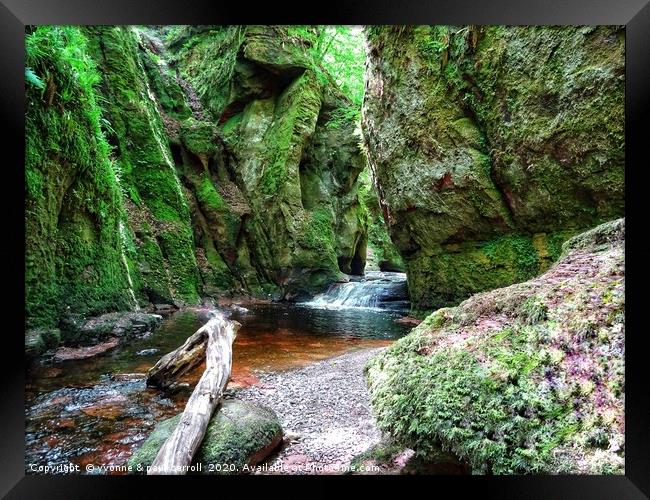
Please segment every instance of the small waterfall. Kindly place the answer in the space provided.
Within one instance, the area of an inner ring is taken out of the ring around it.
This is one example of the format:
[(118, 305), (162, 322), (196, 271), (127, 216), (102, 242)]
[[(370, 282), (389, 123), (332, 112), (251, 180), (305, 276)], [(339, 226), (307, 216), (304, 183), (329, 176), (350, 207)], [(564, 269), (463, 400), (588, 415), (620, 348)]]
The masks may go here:
[(316, 295), (313, 300), (304, 304), (311, 307), (331, 309), (346, 309), (350, 308), (369, 309), (386, 309), (399, 310), (408, 309), (408, 291), (405, 273), (379, 272), (367, 272), (364, 278), (350, 277), (350, 281), (345, 283), (336, 283), (326, 292)]

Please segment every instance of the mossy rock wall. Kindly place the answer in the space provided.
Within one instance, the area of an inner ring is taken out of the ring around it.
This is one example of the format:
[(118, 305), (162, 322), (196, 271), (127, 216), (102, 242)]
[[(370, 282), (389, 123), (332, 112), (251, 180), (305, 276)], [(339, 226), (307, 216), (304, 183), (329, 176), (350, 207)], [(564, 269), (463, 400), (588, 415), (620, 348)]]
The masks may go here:
[[(367, 229), (365, 209), (359, 201), (357, 179), (365, 164), (353, 120), (331, 122), (337, 111), (353, 105), (334, 86), (329, 76), (312, 60), (299, 40), (289, 37), (285, 28), (277, 26), (250, 26), (246, 27), (206, 27), (201, 30), (179, 29), (168, 36), (168, 46), (179, 72), (196, 90), (208, 122), (216, 124), (215, 149), (203, 154), (181, 134), (182, 147), (194, 156), (194, 169), (184, 170), (207, 224), (207, 237), (243, 288), (258, 294), (269, 294), (277, 298), (295, 299), (313, 294), (338, 279), (340, 272), (363, 272)], [(213, 207), (206, 207), (206, 193), (211, 190), (206, 182), (211, 183), (224, 202), (219, 209), (216, 197), (210, 196)], [(210, 212), (218, 213), (220, 217), (210, 217)], [(220, 53), (218, 61), (211, 56)]]
[(39, 27), (28, 30), (26, 160), (26, 327), (56, 327), (65, 313), (88, 315), (157, 303), (195, 304), (202, 295), (245, 293), (267, 297), (293, 299), (317, 293), (339, 278), (341, 271), (363, 273), (367, 235), (367, 213), (359, 195), (357, 178), (365, 165), (353, 119), (341, 119), (352, 105), (321, 67), (312, 60), (302, 41), (288, 35), (286, 27), (177, 27), (90, 26), (84, 27)]
[(104, 119), (111, 123), (107, 135), (116, 150), (116, 164), (123, 190), (129, 201), (129, 223), (134, 235), (133, 260), (137, 263), (144, 298), (148, 300), (195, 304), (199, 299), (199, 280), (189, 208), (177, 174), (158, 106), (158, 100), (152, 90), (140, 56), (139, 35), (132, 27), (97, 26), (86, 28), (94, 56), (103, 76), (99, 89), (103, 98)]
[(120, 228), (126, 220), (120, 188), (116, 176), (109, 145), (103, 135), (100, 106), (95, 91), (99, 73), (89, 54), (85, 37), (77, 27), (41, 27), (26, 34), (27, 53), (26, 65), (34, 76), (26, 85), (26, 107), (25, 217), (26, 233), (25, 250), (26, 328), (56, 326), (61, 315), (69, 309), (88, 314), (95, 314), (111, 310), (132, 308), (134, 304), (128, 292), (129, 286), (128, 265), (123, 253), (128, 252), (128, 237), (123, 237)]
[(426, 309), (455, 304), (472, 293), (521, 281), (543, 271), (558, 254), (557, 246), (571, 234), (624, 213), (624, 28), (618, 27), (393, 26), (368, 28), (369, 54), (363, 128), (370, 166), (378, 182), (381, 207), (387, 218), (391, 237), (406, 263), (414, 308)]

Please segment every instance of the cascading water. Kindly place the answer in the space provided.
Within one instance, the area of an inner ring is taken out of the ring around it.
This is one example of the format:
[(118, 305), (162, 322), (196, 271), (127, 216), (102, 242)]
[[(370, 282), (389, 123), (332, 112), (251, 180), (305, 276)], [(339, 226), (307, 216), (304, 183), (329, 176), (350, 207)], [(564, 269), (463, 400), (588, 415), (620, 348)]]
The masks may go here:
[(351, 308), (404, 310), (409, 308), (407, 282), (405, 273), (368, 271), (363, 278), (350, 277), (350, 281), (345, 283), (336, 283), (326, 292), (315, 296), (312, 301), (304, 303), (306, 306), (331, 309), (344, 309)]

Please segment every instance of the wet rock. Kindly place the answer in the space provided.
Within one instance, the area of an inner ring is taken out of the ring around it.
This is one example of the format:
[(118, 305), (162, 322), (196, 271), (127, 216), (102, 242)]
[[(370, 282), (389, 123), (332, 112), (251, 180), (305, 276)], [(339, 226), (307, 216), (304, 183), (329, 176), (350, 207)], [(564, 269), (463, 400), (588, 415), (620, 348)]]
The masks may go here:
[(155, 313), (164, 317), (169, 315), (177, 311), (178, 309), (177, 307), (171, 304), (154, 304), (154, 311)]
[(149, 349), (145, 349), (137, 352), (136, 355), (141, 356), (148, 356), (156, 354), (158, 351), (159, 353), (159, 349), (153, 348)]
[(58, 329), (35, 329), (27, 332), (25, 338), (25, 353), (29, 356), (37, 356), (43, 353), (48, 349), (52, 349), (58, 346), (61, 340), (61, 331)]
[(422, 320), (409, 316), (404, 316), (406, 317), (402, 317), (395, 320), (395, 323), (407, 325), (411, 326), (415, 326), (419, 325), (422, 321)]
[[(208, 464), (233, 464), (240, 469), (246, 465), (250, 466), (255, 465), (268, 456), (282, 442), (283, 432), (277, 416), (274, 411), (267, 407), (236, 399), (224, 400), (211, 419), (202, 443), (195, 458), (195, 463), (203, 464), (202, 473), (229, 473), (222, 471), (209, 471)], [(127, 462), (136, 472), (144, 472), (147, 466), (151, 465), (158, 452), (181, 418), (180, 414), (160, 423), (149, 437)]]
[(74, 360), (79, 360), (88, 358), (102, 354), (116, 347), (120, 342), (118, 338), (113, 338), (108, 341), (93, 346), (76, 348), (62, 347), (56, 351), (53, 357), (53, 362), (60, 362)]
[(113, 313), (109, 313), (87, 320), (80, 329), (81, 336), (85, 339), (102, 339), (109, 336), (124, 337), (133, 337), (141, 335), (151, 331), (160, 326), (162, 319), (162, 315), (137, 312), (117, 312)]

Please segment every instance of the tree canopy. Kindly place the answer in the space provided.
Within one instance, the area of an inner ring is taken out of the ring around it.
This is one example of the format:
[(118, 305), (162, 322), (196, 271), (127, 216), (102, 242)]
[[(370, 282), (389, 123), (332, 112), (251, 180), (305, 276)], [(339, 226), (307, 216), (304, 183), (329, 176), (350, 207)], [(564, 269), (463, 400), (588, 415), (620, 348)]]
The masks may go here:
[(361, 26), (334, 25), (320, 26), (310, 26), (292, 26), (289, 32), (308, 41), (310, 45), (308, 49), (315, 61), (320, 64), (334, 79), (340, 88), (352, 101), (359, 109), (362, 103), (364, 87), (365, 41)]

